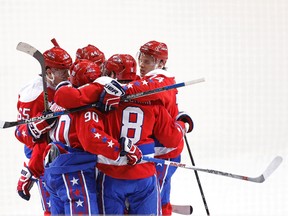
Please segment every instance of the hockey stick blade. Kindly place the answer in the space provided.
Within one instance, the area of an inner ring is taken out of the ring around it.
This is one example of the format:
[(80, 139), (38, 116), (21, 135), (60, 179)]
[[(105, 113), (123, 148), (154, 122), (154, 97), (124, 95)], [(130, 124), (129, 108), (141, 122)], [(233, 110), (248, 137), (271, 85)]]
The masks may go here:
[(159, 164), (164, 164), (168, 166), (173, 166), (192, 170), (196, 170), (202, 172), (228, 177), (251, 182), (259, 183), (263, 183), (279, 166), (282, 162), (283, 161), (282, 157), (278, 156), (273, 159), (273, 160), (261, 175), (257, 177), (251, 177), (235, 174), (230, 173), (216, 170), (201, 168), (193, 166), (188, 166), (185, 164), (175, 162), (156, 158), (146, 157), (148, 156), (143, 156), (143, 160), (156, 163)]
[(172, 212), (179, 214), (186, 215), (191, 215), (193, 212), (193, 207), (190, 205), (175, 205), (171, 204), (172, 208)]
[(32, 46), (24, 42), (19, 42), (16, 48), (18, 50), (28, 54), (32, 56), (40, 63), (41, 67), (45, 67), (44, 61), (44, 57), (43, 57), (42, 53)]
[(19, 42), (16, 48), (18, 50), (30, 55), (36, 59), (39, 63), (41, 67), (41, 73), (43, 89), (44, 105), (45, 111), (48, 111), (49, 107), (48, 103), (48, 99), (47, 82), (46, 75), (45, 62), (43, 54), (38, 50), (32, 46), (28, 44), (23, 42)]
[(273, 160), (266, 169), (263, 173), (262, 175), (255, 179), (259, 182), (257, 183), (261, 183), (265, 181), (279, 166), (282, 163), (283, 159), (283, 158), (279, 156), (278, 156), (273, 159)]

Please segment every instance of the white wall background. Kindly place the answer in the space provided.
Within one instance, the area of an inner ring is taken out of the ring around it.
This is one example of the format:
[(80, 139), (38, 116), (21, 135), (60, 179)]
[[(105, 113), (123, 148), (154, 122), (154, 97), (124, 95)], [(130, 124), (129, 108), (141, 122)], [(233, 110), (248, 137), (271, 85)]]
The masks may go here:
[[(179, 89), (179, 105), (181, 110), (186, 110), (193, 116), (195, 127), (193, 133), (188, 135), (196, 166), (210, 168), (250, 176), (258, 176), (276, 155), (282, 155), (285, 161), (274, 174), (262, 185), (204, 173), (199, 173), (204, 192), (211, 215), (218, 216), (244, 215), (281, 216), (288, 214), (288, 177), (287, 173), (288, 103), (288, 39), (288, 2), (284, 0), (162, 0), (93, 0), (64, 0), (60, 1), (52, 0), (0, 0), (0, 30), (1, 64), (0, 97), (1, 103), (0, 120), (16, 120), (16, 109), (17, 93), (21, 87), (40, 72), (40, 67), (34, 59), (16, 50), (16, 45), (21, 41), (29, 43), (43, 52), (52, 47), (50, 40), (54, 37), (74, 58), (76, 49), (90, 43), (99, 47), (109, 57), (115, 53), (127, 53), (135, 55), (141, 44), (153, 39), (166, 42), (169, 48), (168, 68), (176, 73), (178, 82), (205, 77), (207, 82)], [(32, 191), (32, 197), (29, 202), (22, 200), (16, 192), (16, 186), (24, 158), (23, 147), (14, 136), (14, 128), (0, 130), (0, 192), (0, 215), (42, 215), (41, 207), (36, 186)], [(195, 215), (206, 215), (195, 177), (193, 171), (179, 169), (173, 178), (172, 199), (173, 204), (193, 204)], [(183, 154), (183, 163), (190, 164), (186, 148)]]

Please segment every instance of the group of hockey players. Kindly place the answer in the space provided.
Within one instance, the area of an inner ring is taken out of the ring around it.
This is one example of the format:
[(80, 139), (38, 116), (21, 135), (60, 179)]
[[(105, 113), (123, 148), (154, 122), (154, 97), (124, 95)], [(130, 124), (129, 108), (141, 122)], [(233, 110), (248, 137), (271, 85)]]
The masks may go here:
[[(16, 138), (24, 144), (28, 162), (24, 164), (17, 187), (18, 194), (25, 200), (29, 200), (31, 187), (36, 182), (40, 192), (44, 215), (96, 215), (100, 214), (115, 215), (131, 214), (136, 215), (172, 215), (172, 209), (170, 201), (171, 177), (177, 168), (145, 161), (142, 156), (159, 158), (179, 162), (184, 144), (184, 135), (193, 130), (193, 123), (191, 118), (186, 112), (179, 112), (176, 98), (177, 88), (125, 101), (121, 100), (124, 96), (174, 84), (176, 79), (173, 74), (167, 71), (165, 65), (168, 58), (168, 49), (165, 43), (154, 41), (150, 41), (141, 46), (136, 61), (130, 54), (115, 54), (106, 60), (104, 53), (95, 46), (90, 44), (77, 50), (74, 62), (71, 56), (53, 40), (54, 47), (43, 53), (46, 69), (45, 74), (47, 89), (43, 88), (43, 76), (39, 76), (20, 90), (17, 106), (18, 112), (18, 120), (27, 119), (49, 113), (80, 107), (94, 103), (97, 107), (90, 107), (53, 118), (45, 119), (18, 126), (15, 131)], [(49, 109), (45, 108), (46, 103)]]

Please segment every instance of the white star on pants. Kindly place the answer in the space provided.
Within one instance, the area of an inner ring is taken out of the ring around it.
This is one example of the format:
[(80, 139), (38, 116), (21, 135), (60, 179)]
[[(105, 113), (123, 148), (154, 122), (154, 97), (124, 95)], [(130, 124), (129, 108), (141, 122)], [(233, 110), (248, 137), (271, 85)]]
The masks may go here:
[(72, 177), (74, 178), (70, 181), (72, 184), (73, 185), (78, 184), (79, 179), (75, 179), (75, 177)]

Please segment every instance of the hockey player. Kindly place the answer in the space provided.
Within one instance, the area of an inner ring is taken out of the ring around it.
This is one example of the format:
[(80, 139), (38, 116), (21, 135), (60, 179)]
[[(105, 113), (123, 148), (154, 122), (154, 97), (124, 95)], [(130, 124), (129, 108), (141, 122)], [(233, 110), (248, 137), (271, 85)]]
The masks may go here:
[[(139, 215), (161, 215), (161, 209), (158, 183), (154, 163), (141, 161), (141, 154), (136, 151), (134, 157), (128, 156), (128, 166), (126, 163), (126, 158), (120, 158), (120, 164), (101, 156), (98, 157), (98, 162), (97, 166), (100, 171), (97, 182), (99, 197), (99, 205), (100, 213), (105, 214), (123, 214), (125, 209), (125, 205), (129, 205), (128, 210), (128, 214)], [(158, 104), (150, 104), (132, 102), (122, 102), (117, 109), (108, 113), (105, 119), (105, 130), (115, 138), (120, 138), (120, 142), (126, 146), (134, 144), (139, 148), (143, 155), (153, 157), (155, 144), (153, 138), (155, 137), (167, 147), (176, 148), (186, 132), (184, 122), (174, 120), (163, 106)], [(104, 66), (104, 70), (108, 76), (114, 77), (120, 82), (128, 84), (123, 88), (129, 88), (131, 82), (136, 76), (136, 62), (131, 55), (124, 54), (115, 54), (108, 59)], [(131, 144), (126, 144), (132, 142)]]
[[(94, 108), (90, 108), (82, 111), (75, 112), (68, 115), (63, 115), (59, 117), (58, 124), (54, 126), (51, 132), (51, 138), (53, 142), (46, 148), (45, 165), (45, 176), (46, 186), (51, 195), (50, 201), (51, 203), (51, 213), (54, 215), (94, 215), (99, 214), (97, 205), (96, 192), (96, 176), (95, 169), (97, 158), (99, 154), (108, 159), (113, 161), (118, 160), (121, 148), (118, 141), (104, 132), (103, 117), (104, 114)], [(78, 87), (93, 81), (101, 75), (99, 66), (95, 63), (85, 59), (75, 61), (70, 70), (70, 81), (74, 87)], [(119, 91), (118, 99), (122, 95), (123, 91), (121, 86), (114, 81), (114, 87), (106, 85), (102, 94), (100, 103), (104, 104), (116, 96), (108, 94), (112, 87), (114, 91)], [(63, 109), (55, 104), (50, 108), (56, 111)], [(135, 146), (124, 146), (129, 153), (130, 148), (137, 149)], [(58, 86), (56, 87), (63, 88), (64, 86)], [(131, 152), (131, 156), (135, 155)]]
[[(152, 40), (141, 46), (138, 58), (138, 62), (141, 79), (130, 83), (130, 88), (126, 89), (126, 94), (131, 94), (149, 90), (169, 85), (175, 84), (175, 78), (173, 74), (167, 71), (165, 66), (168, 59), (168, 49), (166, 44), (164, 43)], [(192, 120), (186, 112), (179, 113), (176, 96), (178, 92), (176, 88), (171, 90), (167, 91), (145, 97), (137, 98), (136, 100), (141, 102), (154, 101), (160, 101), (165, 107), (173, 118), (178, 120), (182, 120), (185, 122), (189, 122), (190, 127), (187, 131), (191, 132), (193, 128), (193, 124)], [(172, 215), (172, 208), (170, 202), (170, 196), (171, 178), (177, 168), (173, 167), (161, 166), (157, 165), (156, 167), (157, 171), (157, 176), (159, 181), (161, 193), (162, 211), (163, 215)], [(155, 157), (173, 161), (180, 162), (180, 153), (183, 151), (184, 141), (178, 143), (178, 148), (168, 148), (161, 142), (156, 142)]]
[[(27, 124), (28, 125), (21, 125), (16, 128), (15, 135), (19, 141), (25, 144), (25, 155), (30, 159), (28, 164), (24, 163), (24, 166), (21, 172), (21, 176), (18, 182), (17, 189), (18, 193), (23, 199), (28, 200), (30, 199), (30, 190), (36, 179), (40, 192), (43, 210), (45, 214), (49, 215), (50, 210), (49, 201), (49, 194), (45, 189), (42, 180), (43, 171), (44, 171), (42, 160), (44, 150), (47, 144), (47, 138), (46, 134), (55, 123), (55, 119), (49, 119)], [(60, 82), (68, 79), (68, 70), (72, 63), (72, 60), (69, 54), (63, 49), (58, 46), (58, 44), (53, 44), (56, 46), (43, 53), (46, 68), (47, 88), (48, 100), (50, 104), (53, 100), (55, 90), (55, 86)], [(38, 115), (41, 115), (44, 110), (43, 84), (41, 75), (21, 89), (19, 93), (17, 106), (18, 112), (18, 118), (19, 120), (32, 118)]]

